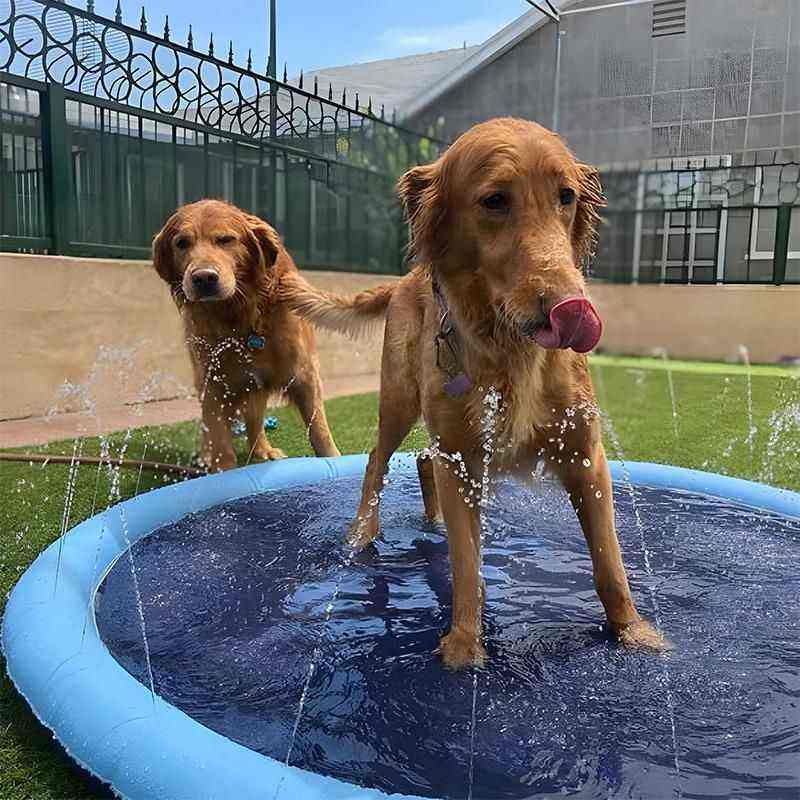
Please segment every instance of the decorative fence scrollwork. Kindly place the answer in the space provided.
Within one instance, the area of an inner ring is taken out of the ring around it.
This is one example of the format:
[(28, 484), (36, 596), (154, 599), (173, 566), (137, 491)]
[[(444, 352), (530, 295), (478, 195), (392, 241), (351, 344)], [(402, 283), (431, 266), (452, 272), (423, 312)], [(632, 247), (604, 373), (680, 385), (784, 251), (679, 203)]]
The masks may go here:
[(302, 72), (296, 84), (257, 72), (250, 52), (238, 63), (232, 43), (216, 49), (213, 36), (204, 50), (197, 46), (190, 26), (185, 44), (176, 43), (167, 18), (160, 36), (151, 32), (144, 9), (136, 27), (125, 24), (119, 2), (113, 20), (97, 15), (91, 0), (84, 11), (54, 0), (0, 0), (0, 249), (102, 256), (147, 257), (152, 234), (176, 205), (206, 196), (220, 196), (274, 221), (300, 262), (339, 269), (398, 272), (402, 270), (405, 230), (394, 193), (394, 181), (407, 167), (436, 157), (444, 145), (433, 137), (422, 136), (386, 120), (385, 110), (346, 91), (334, 99), (333, 87), (306, 86)]
[[(345, 90), (339, 103), (330, 87), (321, 93), (316, 80), (311, 90), (304, 89), (302, 72), (297, 85), (275, 79), (254, 71), (250, 52), (243, 67), (236, 63), (232, 42), (227, 49), (227, 60), (216, 56), (213, 35), (205, 53), (197, 49), (190, 29), (186, 45), (174, 42), (167, 17), (161, 37), (151, 33), (143, 10), (139, 29), (123, 24), (119, 5), (115, 22), (94, 14), (92, 0), (86, 12), (53, 0), (4, 0), (0, 5), (0, 71), (48, 83), (57, 83), (76, 93), (254, 139), (292, 140), (293, 144), (346, 160), (353, 151), (368, 166), (383, 170), (389, 150), (401, 143), (410, 164), (438, 154), (441, 143), (386, 121), (383, 108), (375, 115), (370, 97), (365, 107), (356, 93), (350, 106)], [(336, 146), (339, 138), (344, 137), (348, 146)]]

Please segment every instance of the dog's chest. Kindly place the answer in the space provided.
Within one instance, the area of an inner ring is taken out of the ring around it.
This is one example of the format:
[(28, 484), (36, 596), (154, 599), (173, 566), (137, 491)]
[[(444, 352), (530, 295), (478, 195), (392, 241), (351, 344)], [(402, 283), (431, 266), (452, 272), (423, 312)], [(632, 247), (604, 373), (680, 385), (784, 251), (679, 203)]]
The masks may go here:
[(199, 354), (206, 380), (233, 394), (256, 390), (269, 389), (274, 381), (273, 371), (265, 354), (259, 351), (254, 352), (238, 341), (236, 344), (209, 350)]

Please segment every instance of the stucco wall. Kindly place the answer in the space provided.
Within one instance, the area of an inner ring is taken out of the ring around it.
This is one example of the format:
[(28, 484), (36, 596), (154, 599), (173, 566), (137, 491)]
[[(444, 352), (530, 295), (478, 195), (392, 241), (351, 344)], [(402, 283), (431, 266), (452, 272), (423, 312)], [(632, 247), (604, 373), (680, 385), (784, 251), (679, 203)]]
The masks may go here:
[[(186, 395), (192, 393), (191, 373), (183, 345), (178, 315), (166, 289), (147, 262), (18, 255), (1, 255), (0, 260), (0, 420), (46, 414), (50, 408), (59, 411), (81, 410), (88, 401), (104, 406)], [(608, 352), (649, 355), (657, 347), (665, 347), (673, 357), (722, 360), (735, 358), (739, 344), (747, 344), (753, 361), (772, 362), (786, 355), (800, 356), (800, 287), (740, 286), (639, 286), (594, 284), (591, 291), (606, 324), (601, 347)], [(355, 343), (338, 335), (318, 332), (318, 345), (324, 380), (376, 374), (380, 358), (380, 335)], [(394, 278), (383, 276), (307, 271), (308, 278), (322, 287), (347, 294)], [(64, 391), (65, 380), (78, 388)]]
[[(180, 319), (167, 289), (147, 262), (22, 255), (0, 255), (0, 385), (0, 419), (40, 416), (49, 412), (83, 410), (88, 402), (108, 406), (189, 395), (193, 392), (191, 369), (183, 344)], [(355, 342), (338, 335), (319, 332), (317, 336), (323, 379), (376, 373), (379, 367), (381, 335)], [(323, 288), (348, 293), (395, 279), (387, 276), (305, 271), (310, 279)]]
[(800, 357), (800, 286), (713, 286), (592, 284), (590, 292), (605, 323), (601, 348), (613, 354), (652, 355), (656, 348), (665, 348), (672, 358), (728, 361), (737, 359), (739, 345), (747, 345), (752, 362), (773, 363), (786, 356)]

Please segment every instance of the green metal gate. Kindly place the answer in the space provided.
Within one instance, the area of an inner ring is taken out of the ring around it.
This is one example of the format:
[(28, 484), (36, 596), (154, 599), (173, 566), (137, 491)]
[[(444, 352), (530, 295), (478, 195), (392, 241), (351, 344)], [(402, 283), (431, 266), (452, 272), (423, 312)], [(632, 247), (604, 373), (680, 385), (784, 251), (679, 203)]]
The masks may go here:
[(315, 84), (310, 90), (254, 72), (249, 55), (246, 67), (236, 65), (231, 44), (227, 61), (215, 57), (212, 41), (207, 52), (199, 52), (190, 37), (185, 46), (171, 41), (168, 25), (160, 37), (149, 34), (144, 13), (138, 29), (123, 24), (119, 7), (114, 22), (98, 16), (90, 9), (84, 12), (54, 0), (2, 0), (0, 28), (0, 250), (127, 258), (149, 258), (150, 240), (176, 206), (205, 197), (220, 197), (270, 220), (283, 235), (289, 249), (301, 264), (323, 268), (395, 273), (403, 271), (405, 229), (394, 193), (395, 178), (408, 167), (437, 157), (443, 143), (394, 125), (355, 98), (335, 99)]
[(800, 284), (800, 164), (779, 162), (779, 153), (762, 153), (759, 163), (733, 165), (729, 156), (692, 157), (604, 172), (602, 179), (608, 202), (592, 272), (594, 278), (623, 283), (724, 284)]

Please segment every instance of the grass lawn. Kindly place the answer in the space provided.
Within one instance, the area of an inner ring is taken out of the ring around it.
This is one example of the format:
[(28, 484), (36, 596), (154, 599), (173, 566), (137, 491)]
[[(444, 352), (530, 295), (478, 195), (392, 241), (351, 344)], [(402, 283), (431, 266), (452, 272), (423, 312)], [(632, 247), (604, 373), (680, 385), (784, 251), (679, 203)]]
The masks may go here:
[[(754, 433), (749, 434), (747, 377), (745, 371), (716, 364), (713, 369), (684, 368), (679, 364), (669, 373), (660, 362), (599, 358), (592, 364), (599, 404), (609, 413), (626, 458), (674, 464), (759, 480), (800, 491), (800, 381), (796, 370), (755, 370), (752, 379), (752, 414)], [(111, 793), (72, 764), (15, 693), (3, 668), (0, 672), (0, 800), (109, 797)], [(0, 595), (3, 607), (8, 592), (37, 554), (61, 533), (65, 488), (69, 467), (0, 463)], [(124, 447), (128, 457), (187, 463), (192, 456), (197, 436), (197, 422), (137, 430), (108, 437), (115, 455)], [(327, 406), (331, 426), (341, 452), (363, 452), (373, 445), (378, 417), (375, 394), (332, 400)], [(72, 526), (108, 504), (110, 484), (104, 473), (88, 466), (80, 468), (68, 526)], [(290, 455), (310, 454), (303, 427), (293, 409), (280, 409), (275, 413), (281, 423), (270, 439)], [(160, 476), (123, 471), (120, 489), (122, 498), (147, 490), (164, 483)], [(428, 439), (422, 429), (414, 428), (403, 449), (422, 447)], [(73, 454), (73, 441), (36, 448), (40, 452)], [(99, 439), (84, 439), (79, 445), (85, 454), (100, 452)], [(673, 420), (669, 384), (671, 375), (678, 416)], [(610, 457), (622, 456), (609, 445)], [(242, 464), (247, 453), (240, 441)]]

